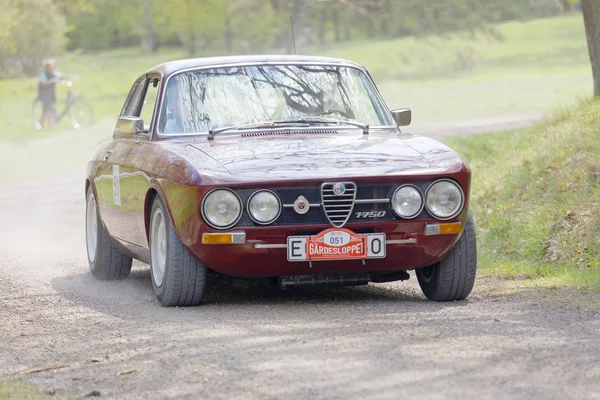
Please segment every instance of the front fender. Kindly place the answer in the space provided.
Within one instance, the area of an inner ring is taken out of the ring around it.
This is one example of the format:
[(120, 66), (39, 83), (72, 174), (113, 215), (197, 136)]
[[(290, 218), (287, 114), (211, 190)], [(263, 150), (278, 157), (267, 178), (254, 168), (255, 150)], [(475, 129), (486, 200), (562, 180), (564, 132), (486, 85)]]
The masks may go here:
[(165, 206), (172, 224), (178, 236), (185, 246), (189, 246), (195, 243), (201, 229), (202, 221), (200, 214), (200, 205), (202, 196), (204, 192), (201, 187), (194, 185), (187, 185), (163, 179), (152, 179), (150, 182), (150, 188), (146, 196), (144, 213), (145, 217), (146, 236), (149, 240), (149, 231), (150, 213), (153, 202), (157, 195)]

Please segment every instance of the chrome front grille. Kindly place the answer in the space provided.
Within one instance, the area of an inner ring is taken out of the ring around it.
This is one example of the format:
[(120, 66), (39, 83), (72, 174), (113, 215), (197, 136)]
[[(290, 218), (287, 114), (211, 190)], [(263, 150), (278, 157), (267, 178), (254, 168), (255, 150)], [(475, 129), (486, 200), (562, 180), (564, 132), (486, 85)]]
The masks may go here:
[[(343, 227), (348, 221), (353, 211), (357, 190), (355, 182), (328, 182), (322, 184), (321, 189), (322, 205), (326, 216), (330, 223), (335, 227)], [(344, 188), (343, 193), (338, 190), (337, 194), (334, 188), (340, 188)]]

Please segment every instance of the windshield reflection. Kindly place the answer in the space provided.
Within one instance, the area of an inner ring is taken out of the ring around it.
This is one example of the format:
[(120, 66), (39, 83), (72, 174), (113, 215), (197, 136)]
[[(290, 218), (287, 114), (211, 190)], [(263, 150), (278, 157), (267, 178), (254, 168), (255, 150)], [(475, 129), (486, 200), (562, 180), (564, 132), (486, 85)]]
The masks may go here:
[(170, 134), (205, 132), (222, 127), (276, 120), (295, 119), (310, 116), (321, 116), (342, 121), (353, 121), (376, 126), (392, 126), (393, 121), (385, 105), (378, 96), (371, 82), (363, 72), (354, 68), (338, 66), (304, 65), (263, 65), (206, 69), (182, 73), (169, 78), (159, 125), (159, 132)]

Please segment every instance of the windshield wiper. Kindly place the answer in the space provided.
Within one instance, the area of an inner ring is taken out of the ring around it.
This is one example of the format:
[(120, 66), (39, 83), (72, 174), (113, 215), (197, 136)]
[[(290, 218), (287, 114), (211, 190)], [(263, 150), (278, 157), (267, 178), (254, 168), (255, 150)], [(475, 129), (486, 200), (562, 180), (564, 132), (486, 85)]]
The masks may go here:
[(213, 129), (208, 131), (208, 140), (213, 140), (215, 135), (231, 130), (244, 129), (272, 128), (279, 127), (283, 125), (308, 124), (323, 123), (340, 125), (345, 124), (354, 126), (362, 129), (364, 134), (369, 134), (369, 125), (364, 124), (352, 121), (331, 119), (317, 116), (307, 116), (295, 119), (275, 120), (270, 120), (259, 122), (244, 124), (230, 126)]
[(250, 129), (267, 127), (268, 128), (272, 128), (277, 126), (274, 121), (264, 121), (262, 122), (258, 122), (243, 124), (228, 126), (209, 130), (208, 135), (208, 140), (213, 140), (215, 135), (226, 131), (240, 129)]
[(345, 120), (339, 120), (330, 118), (326, 118), (318, 116), (305, 116), (297, 119), (290, 119), (279, 121), (274, 121), (275, 124), (298, 123), (310, 123), (308, 124), (317, 123), (323, 123), (341, 125), (343, 124), (350, 125), (363, 129), (363, 134), (369, 134), (369, 125), (353, 121)]

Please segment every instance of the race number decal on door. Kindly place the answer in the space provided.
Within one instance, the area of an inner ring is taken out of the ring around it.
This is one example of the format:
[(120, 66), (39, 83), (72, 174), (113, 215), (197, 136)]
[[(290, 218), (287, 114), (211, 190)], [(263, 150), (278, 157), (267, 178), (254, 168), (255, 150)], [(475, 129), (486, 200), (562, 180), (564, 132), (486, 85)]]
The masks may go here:
[(120, 179), (119, 166), (117, 165), (113, 165), (113, 189), (114, 203), (117, 205), (121, 205), (120, 196)]

